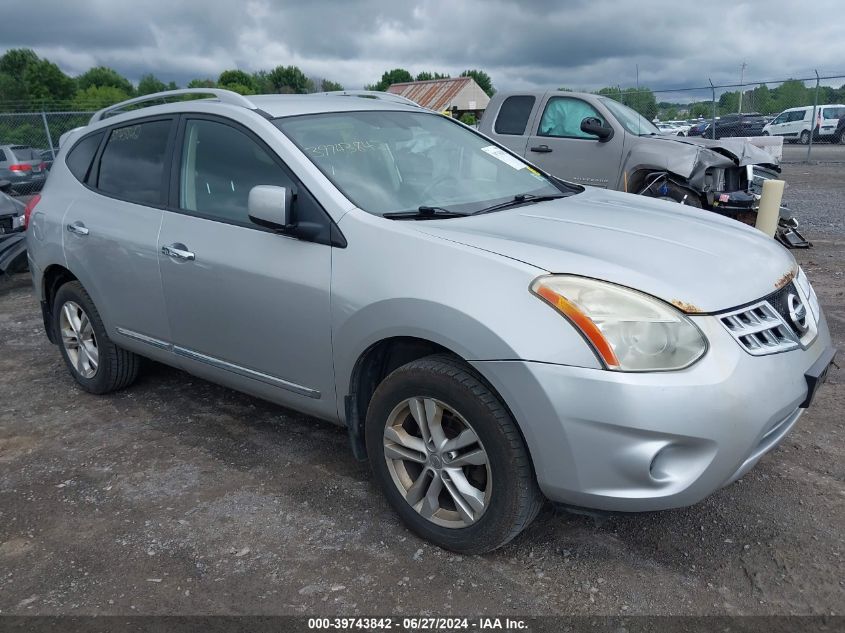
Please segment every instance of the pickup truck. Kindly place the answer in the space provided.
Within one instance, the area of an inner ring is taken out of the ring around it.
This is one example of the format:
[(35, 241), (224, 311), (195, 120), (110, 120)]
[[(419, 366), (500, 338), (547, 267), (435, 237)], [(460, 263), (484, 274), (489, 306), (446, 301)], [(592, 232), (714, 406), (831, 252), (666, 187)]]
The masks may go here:
[[(710, 210), (750, 224), (755, 222), (764, 179), (779, 178), (780, 168), (776, 158), (743, 139), (716, 140), (662, 135), (655, 125), (629, 107), (602, 95), (553, 90), (498, 93), (492, 98), (479, 124), (480, 131), (551, 174), (568, 181), (638, 194)], [(795, 233), (796, 222), (782, 208), (779, 238), (787, 245), (800, 246), (800, 240), (787, 241), (784, 233)]]

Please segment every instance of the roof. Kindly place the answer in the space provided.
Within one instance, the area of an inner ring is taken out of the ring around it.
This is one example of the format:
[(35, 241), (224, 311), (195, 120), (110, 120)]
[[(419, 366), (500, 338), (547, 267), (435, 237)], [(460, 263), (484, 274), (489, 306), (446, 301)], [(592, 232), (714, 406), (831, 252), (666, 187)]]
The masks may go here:
[(356, 96), (308, 94), (300, 95), (274, 95), (252, 95), (248, 97), (257, 107), (274, 117), (292, 116), (306, 114), (351, 111), (384, 110), (399, 110), (420, 112), (418, 107), (386, 100)]
[(425, 108), (437, 111), (442, 111), (448, 107), (461, 91), (472, 86), (475, 82), (470, 76), (453, 78), (401, 83), (394, 84), (387, 88), (387, 92), (408, 98)]

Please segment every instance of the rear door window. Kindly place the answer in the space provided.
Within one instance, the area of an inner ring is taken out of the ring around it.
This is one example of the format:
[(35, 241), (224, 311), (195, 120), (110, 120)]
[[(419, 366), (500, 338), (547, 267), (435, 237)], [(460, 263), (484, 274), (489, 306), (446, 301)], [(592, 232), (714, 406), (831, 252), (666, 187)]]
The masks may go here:
[(505, 99), (500, 108), (494, 128), (495, 132), (499, 134), (518, 135), (524, 135), (529, 119), (535, 103), (535, 97), (528, 95), (515, 95)]
[(100, 161), (97, 188), (103, 192), (128, 201), (143, 204), (162, 204), (164, 200), (166, 155), (172, 124), (172, 120), (161, 120), (137, 123), (112, 129)]
[(845, 107), (835, 107), (831, 108), (825, 108), (823, 111), (823, 119), (838, 119), (845, 116)]
[(32, 147), (26, 146), (13, 146), (10, 148), (17, 160), (22, 161), (27, 161), (36, 160), (40, 159), (40, 158)]

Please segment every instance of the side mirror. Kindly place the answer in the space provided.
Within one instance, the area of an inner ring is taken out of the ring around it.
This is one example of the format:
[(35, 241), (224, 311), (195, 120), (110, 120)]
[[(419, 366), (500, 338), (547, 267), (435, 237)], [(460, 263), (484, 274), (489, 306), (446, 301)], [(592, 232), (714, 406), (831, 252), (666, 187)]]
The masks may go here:
[(266, 185), (257, 185), (250, 190), (248, 198), (248, 213), (251, 220), (258, 225), (277, 230), (290, 229), (291, 222), (292, 191), (286, 187)]
[(607, 142), (613, 135), (613, 129), (610, 127), (603, 124), (601, 120), (595, 117), (586, 117), (581, 121), (580, 128), (582, 132), (596, 136), (600, 142)]
[(11, 193), (12, 185), (13, 184), (9, 181), (5, 180), (0, 180), (0, 192), (5, 193)]

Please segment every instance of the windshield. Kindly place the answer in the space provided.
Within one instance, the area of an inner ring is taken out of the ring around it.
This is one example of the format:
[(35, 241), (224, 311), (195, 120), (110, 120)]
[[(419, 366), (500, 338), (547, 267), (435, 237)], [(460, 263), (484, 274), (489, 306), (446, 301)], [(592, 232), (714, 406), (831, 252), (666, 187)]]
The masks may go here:
[(275, 123), (346, 196), (361, 209), (378, 215), (416, 210), (420, 207), (440, 207), (459, 212), (472, 213), (496, 203), (526, 194), (541, 196), (560, 195), (561, 189), (534, 169), (481, 136), (439, 114), (401, 111), (358, 111), (308, 115), (277, 119)]
[(599, 97), (600, 101), (608, 108), (620, 124), (630, 133), (637, 135), (659, 134), (660, 130), (653, 124), (634, 110), (612, 99), (604, 97)]

